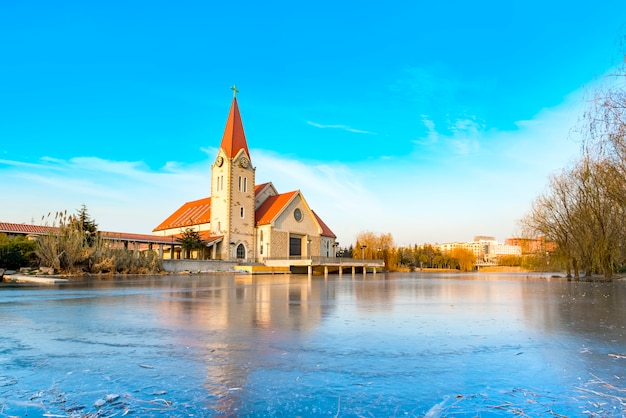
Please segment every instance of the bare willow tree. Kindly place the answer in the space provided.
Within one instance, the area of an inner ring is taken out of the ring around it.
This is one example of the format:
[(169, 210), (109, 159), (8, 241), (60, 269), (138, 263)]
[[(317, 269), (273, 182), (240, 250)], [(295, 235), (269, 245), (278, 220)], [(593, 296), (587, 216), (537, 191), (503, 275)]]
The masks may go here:
[(618, 261), (622, 264), (626, 255), (621, 245), (626, 235), (626, 221), (623, 216), (626, 211), (626, 66), (623, 62), (616, 71), (603, 79), (604, 85), (596, 91), (591, 101), (591, 106), (584, 116), (582, 125), (583, 153), (596, 162), (594, 170), (597, 174), (603, 193), (601, 202), (593, 201), (594, 215), (605, 222), (597, 226), (599, 230), (594, 238), (598, 240), (595, 256), (606, 276), (609, 265)]
[(590, 101), (590, 107), (584, 114), (581, 132), (583, 139), (583, 151), (602, 159), (607, 159), (619, 169), (622, 177), (626, 177), (626, 66), (621, 66), (617, 72), (605, 77), (603, 86), (597, 89)]
[[(571, 230), (573, 222), (573, 214), (575, 210), (572, 204), (572, 189), (568, 180), (567, 172), (557, 175), (553, 175), (549, 180), (548, 190), (535, 199), (528, 214), (521, 221), (524, 235), (528, 237), (542, 236), (544, 240), (554, 242), (558, 251), (554, 254), (566, 260), (568, 267), (570, 258), (576, 267), (578, 258), (574, 254), (574, 244), (571, 234)], [(574, 275), (578, 276), (577, 267)]]
[(596, 159), (584, 154), (582, 159), (571, 167), (551, 177), (547, 191), (534, 201), (530, 211), (522, 221), (527, 236), (542, 236), (556, 244), (555, 256), (561, 259), (567, 266), (569, 276), (573, 268), (574, 277), (579, 278), (579, 266), (583, 269), (587, 277), (597, 270), (607, 278), (611, 278), (615, 268), (623, 259), (621, 244), (625, 237), (624, 207), (616, 200), (615, 189), (621, 180), (614, 176), (615, 168), (608, 159)]
[(581, 189), (580, 195), (583, 199), (581, 207), (583, 217), (578, 224), (578, 232), (591, 263), (586, 266), (586, 274), (589, 274), (591, 269), (597, 270), (607, 278), (611, 278), (616, 266), (622, 263), (623, 257), (621, 246), (625, 233), (624, 206), (615, 198), (619, 196), (614, 193), (615, 188), (623, 188), (624, 178), (614, 177), (615, 167), (613, 161), (604, 158), (596, 159), (587, 158), (583, 160), (579, 165), (578, 177), (574, 178)]
[(557, 246), (556, 255), (566, 262), (569, 274), (573, 268), (575, 277), (579, 276), (579, 266), (583, 268), (587, 277), (596, 271), (610, 279), (617, 266), (623, 266), (626, 255), (622, 243), (626, 237), (626, 132), (626, 74), (623, 67), (618, 72), (607, 77), (605, 87), (597, 90), (591, 100), (589, 110), (585, 112), (579, 128), (582, 140), (581, 156), (573, 166), (550, 178), (548, 190), (536, 199), (522, 223), (527, 235), (532, 236), (542, 235)]

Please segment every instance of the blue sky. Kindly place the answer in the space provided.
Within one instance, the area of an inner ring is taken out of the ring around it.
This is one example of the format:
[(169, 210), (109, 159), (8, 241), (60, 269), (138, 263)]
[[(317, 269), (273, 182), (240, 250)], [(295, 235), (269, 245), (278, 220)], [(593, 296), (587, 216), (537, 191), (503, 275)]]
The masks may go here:
[(398, 245), (471, 240), (474, 235), (494, 235), (500, 242), (518, 232), (518, 221), (547, 183), (548, 175), (565, 166), (578, 152), (579, 144), (571, 132), (584, 108), (585, 98), (599, 78), (622, 62), (620, 41), (626, 34), (626, 2), (614, 0), (596, 2), (544, 1), (494, 2), (255, 2), (149, 1), (70, 2), (8, 1), (0, 3), (0, 187), (3, 197), (0, 221), (41, 224), (43, 215), (60, 210), (74, 211), (84, 203), (102, 230), (148, 233), (184, 202), (210, 195), (210, 168), (221, 139), (232, 96), (229, 86), (237, 83), (239, 104), (258, 182), (272, 181), (280, 192), (300, 189), (309, 203), (338, 236), (341, 245), (352, 243), (359, 232), (391, 233)]

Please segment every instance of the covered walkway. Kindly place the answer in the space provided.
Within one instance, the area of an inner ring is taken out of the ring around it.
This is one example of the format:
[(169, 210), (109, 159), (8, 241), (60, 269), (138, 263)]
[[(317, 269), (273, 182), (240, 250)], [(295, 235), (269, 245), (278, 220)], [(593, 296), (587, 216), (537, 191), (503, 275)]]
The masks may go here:
[[(100, 231), (100, 236), (104, 239), (114, 243), (118, 243), (126, 249), (131, 249), (138, 252), (141, 250), (154, 250), (157, 245), (160, 258), (164, 258), (165, 248), (169, 251), (171, 258), (174, 258), (175, 254), (180, 252), (180, 244), (172, 237), (161, 237), (149, 234), (139, 234), (120, 232)], [(22, 236), (30, 236), (34, 237), (54, 233), (59, 227), (36, 225), (8, 223), (0, 222), (0, 233), (6, 233), (9, 237)]]

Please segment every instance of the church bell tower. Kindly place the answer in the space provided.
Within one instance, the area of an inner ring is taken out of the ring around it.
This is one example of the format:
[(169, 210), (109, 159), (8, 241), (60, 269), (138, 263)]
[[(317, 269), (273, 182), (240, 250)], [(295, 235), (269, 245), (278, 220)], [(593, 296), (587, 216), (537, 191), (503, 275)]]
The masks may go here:
[(232, 86), (234, 94), (223, 137), (214, 163), (211, 169), (211, 217), (210, 222), (211, 236), (223, 236), (222, 244), (218, 248), (219, 258), (232, 261), (253, 261), (254, 255), (255, 204), (254, 206), (255, 169), (252, 165), (236, 97), (238, 90)]

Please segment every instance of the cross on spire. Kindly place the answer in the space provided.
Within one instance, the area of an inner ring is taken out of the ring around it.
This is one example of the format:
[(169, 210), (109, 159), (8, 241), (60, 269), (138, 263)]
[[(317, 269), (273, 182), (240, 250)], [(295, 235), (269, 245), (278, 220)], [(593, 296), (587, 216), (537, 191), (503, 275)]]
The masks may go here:
[(233, 90), (233, 97), (235, 98), (237, 93), (240, 91), (236, 88), (236, 84), (235, 84), (229, 89)]
[[(236, 98), (233, 98), (230, 110), (220, 148), (223, 150), (228, 158), (234, 158), (240, 150), (243, 150), (249, 160), (250, 156), (247, 144), (243, 126)], [(235, 94), (238, 91), (234, 85), (232, 89)]]

